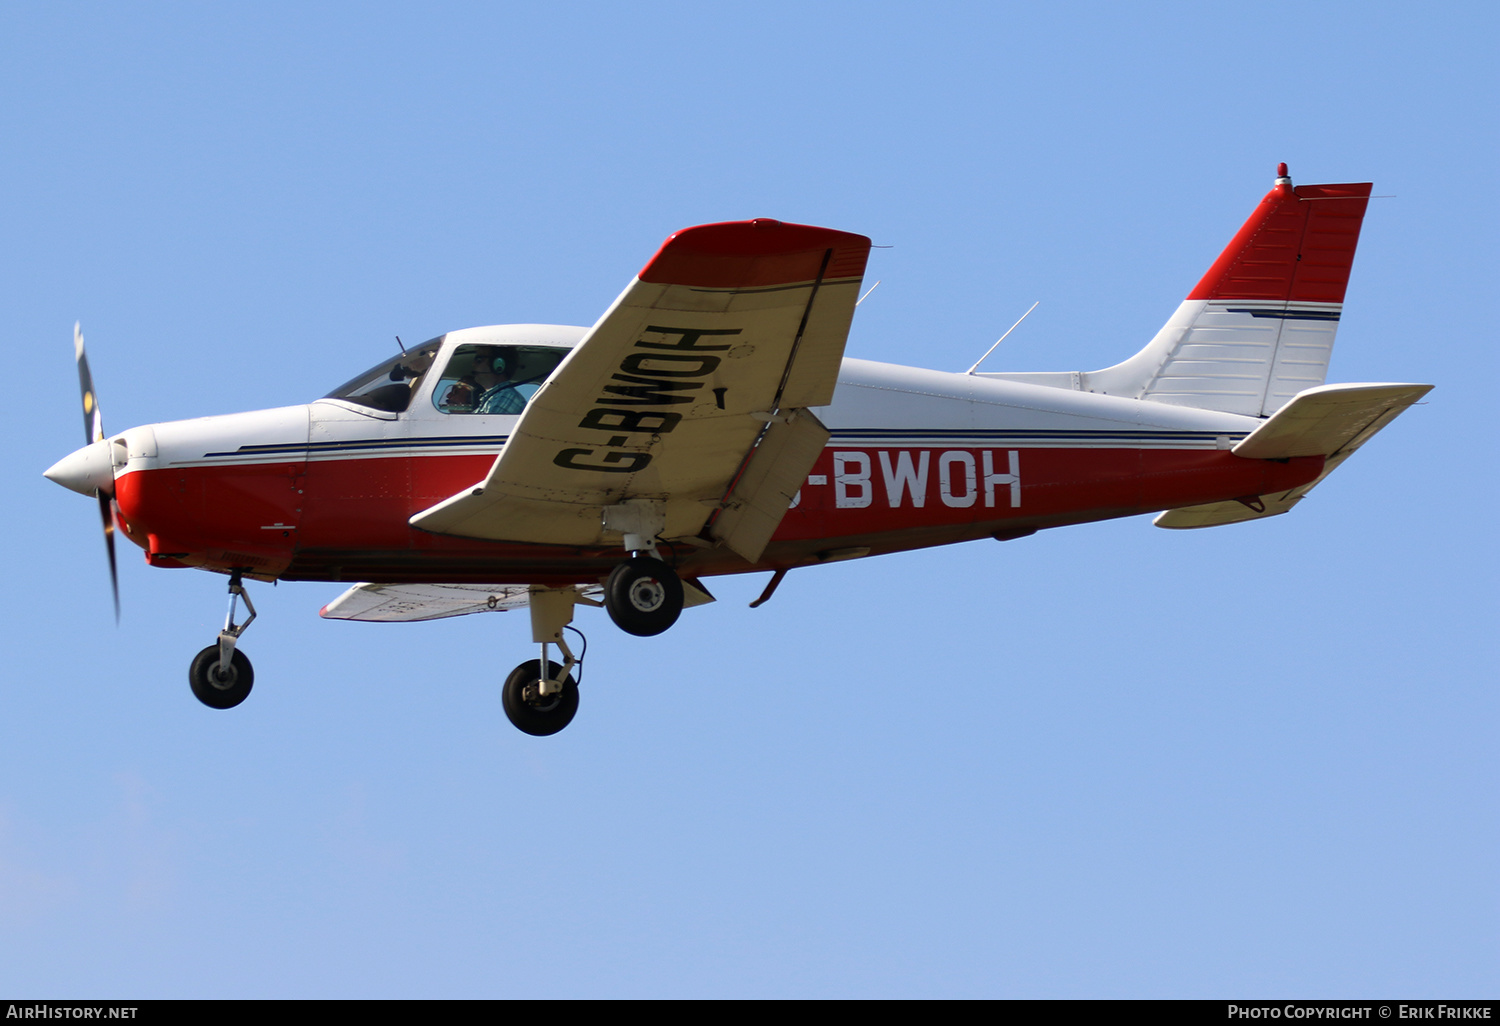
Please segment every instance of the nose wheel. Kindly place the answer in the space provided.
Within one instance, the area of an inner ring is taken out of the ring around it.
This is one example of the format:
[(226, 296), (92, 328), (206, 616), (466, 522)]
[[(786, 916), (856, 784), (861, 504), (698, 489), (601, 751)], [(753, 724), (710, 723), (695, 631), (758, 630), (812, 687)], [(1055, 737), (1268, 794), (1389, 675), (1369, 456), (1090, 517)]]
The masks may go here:
[[(198, 653), (190, 664), (189, 681), (193, 693), (203, 704), (216, 709), (234, 708), (247, 698), (253, 686), (253, 670), (249, 659), (236, 647), (239, 637), (256, 617), (254, 607), (242, 584), (242, 573), (235, 570), (231, 575), (229, 587), (230, 603), (224, 629), (220, 632), (218, 641)], [(235, 619), (239, 599), (244, 600), (249, 615), (243, 623), (236, 624)]]
[(239, 649), (234, 651), (226, 671), (221, 660), (220, 649), (217, 643), (201, 650), (192, 661), (189, 671), (189, 680), (193, 694), (204, 704), (214, 709), (227, 709), (238, 705), (248, 697), (253, 685), (253, 668), (248, 658)]
[(682, 583), (673, 569), (659, 559), (644, 555), (636, 555), (615, 567), (606, 580), (604, 592), (604, 603), (611, 618), (618, 627), (630, 634), (643, 637), (661, 634), (675, 623), (683, 607), (684, 595)]

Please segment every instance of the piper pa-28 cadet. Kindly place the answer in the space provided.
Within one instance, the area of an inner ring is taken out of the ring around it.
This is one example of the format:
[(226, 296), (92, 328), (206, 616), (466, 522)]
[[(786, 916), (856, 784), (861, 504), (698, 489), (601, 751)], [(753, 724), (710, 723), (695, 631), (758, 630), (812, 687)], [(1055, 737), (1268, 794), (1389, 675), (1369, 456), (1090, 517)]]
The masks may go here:
[(1048, 528), (1158, 511), (1161, 528), (1203, 528), (1281, 515), (1431, 386), (1419, 384), (1323, 384), (1371, 185), (1294, 186), (1283, 164), (1270, 192), (1156, 336), (1131, 358), (1098, 372), (948, 373), (843, 357), (871, 243), (865, 236), (766, 219), (697, 226), (672, 234), (592, 328), (520, 323), (451, 331), (383, 362), (310, 404), (139, 427), (105, 435), (79, 332), (74, 330), (88, 444), (45, 471), (49, 479), (99, 500), (113, 577), (116, 527), (158, 567), (196, 567), (229, 575), (230, 608), (223, 632), (191, 662), (190, 687), (215, 709), (237, 706), (252, 690), (252, 667), (237, 642), (254, 615), (245, 580), (357, 582), (321, 611), (334, 620), (411, 621), (527, 606), (540, 658), (521, 663), (502, 685), (502, 704), (515, 727), (538, 736), (563, 730), (578, 709), (574, 654), (564, 637), (578, 604), (603, 605), (620, 629), (645, 637), (668, 630), (683, 608), (712, 601), (706, 577), (771, 570), (760, 605), (791, 568), (976, 539), (1014, 539)]

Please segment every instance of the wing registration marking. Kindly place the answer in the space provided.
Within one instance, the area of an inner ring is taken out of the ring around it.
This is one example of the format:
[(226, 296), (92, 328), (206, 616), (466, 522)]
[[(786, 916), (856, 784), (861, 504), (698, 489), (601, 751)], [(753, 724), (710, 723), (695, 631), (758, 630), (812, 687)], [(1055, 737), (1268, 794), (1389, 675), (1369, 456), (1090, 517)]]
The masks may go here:
[(705, 338), (740, 335), (742, 329), (705, 329), (647, 325), (642, 334), (675, 337), (675, 341), (651, 341), (638, 339), (603, 386), (577, 427), (602, 432), (610, 436), (596, 447), (572, 446), (559, 449), (551, 462), (564, 469), (611, 473), (633, 473), (642, 470), (655, 458), (651, 453), (625, 447), (630, 435), (646, 435), (645, 445), (677, 428), (684, 416), (673, 410), (631, 408), (672, 406), (692, 402), (724, 358), (712, 354), (729, 351), (731, 344), (706, 344)]

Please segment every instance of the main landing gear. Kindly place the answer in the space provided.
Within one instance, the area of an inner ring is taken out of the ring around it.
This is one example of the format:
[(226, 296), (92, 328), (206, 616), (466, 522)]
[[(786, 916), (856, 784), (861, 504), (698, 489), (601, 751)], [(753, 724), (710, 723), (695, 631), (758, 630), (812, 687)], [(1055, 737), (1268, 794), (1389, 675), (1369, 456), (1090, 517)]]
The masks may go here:
[(611, 618), (618, 627), (630, 634), (643, 637), (661, 634), (675, 623), (684, 605), (684, 586), (675, 571), (658, 557), (655, 540), (666, 526), (661, 504), (648, 500), (631, 500), (603, 509), (603, 520), (606, 528), (619, 531), (630, 558), (616, 566), (605, 582), (604, 603)]
[[(230, 603), (225, 625), (216, 643), (199, 652), (190, 665), (189, 680), (194, 695), (207, 706), (217, 709), (227, 709), (238, 705), (248, 697), (253, 685), (253, 670), (249, 659), (236, 647), (239, 637), (256, 617), (254, 607), (242, 584), (242, 573), (235, 570), (231, 575), (229, 587)], [(238, 599), (243, 599), (249, 616), (242, 624), (234, 623)]]
[(673, 569), (661, 560), (642, 553), (636, 553), (631, 558), (615, 567), (606, 580), (604, 591), (604, 603), (611, 618), (618, 627), (630, 634), (643, 637), (661, 634), (675, 623), (683, 608), (684, 594), (682, 583)]
[[(535, 736), (547, 736), (563, 730), (575, 716), (579, 704), (578, 687), (572, 671), (582, 663), (582, 654), (575, 657), (564, 637), (564, 629), (583, 635), (570, 626), (576, 603), (599, 604), (572, 586), (557, 588), (534, 585), (528, 589), (533, 641), (541, 646), (540, 657), (518, 665), (506, 679), (502, 689), (502, 703), (508, 718), (520, 731)], [(682, 613), (685, 597), (683, 583), (672, 568), (655, 556), (654, 544), (636, 532), (626, 532), (626, 544), (633, 554), (610, 573), (604, 585), (603, 603), (615, 625), (635, 636), (654, 636), (668, 630)], [(549, 659), (549, 647), (556, 646), (563, 660), (561, 664)]]

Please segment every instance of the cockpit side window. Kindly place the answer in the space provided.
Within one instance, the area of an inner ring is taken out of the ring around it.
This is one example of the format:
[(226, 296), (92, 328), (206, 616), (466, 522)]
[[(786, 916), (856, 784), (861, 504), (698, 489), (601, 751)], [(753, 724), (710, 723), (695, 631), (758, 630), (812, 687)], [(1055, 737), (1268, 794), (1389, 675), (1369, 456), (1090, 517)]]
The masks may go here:
[(568, 350), (550, 347), (466, 344), (455, 349), (433, 391), (433, 403), (443, 413), (463, 414), (518, 415), (566, 355)]
[(335, 399), (388, 412), (404, 412), (408, 407), (412, 397), (426, 373), (432, 365), (442, 342), (440, 337), (379, 364), (329, 393), (324, 398)]

